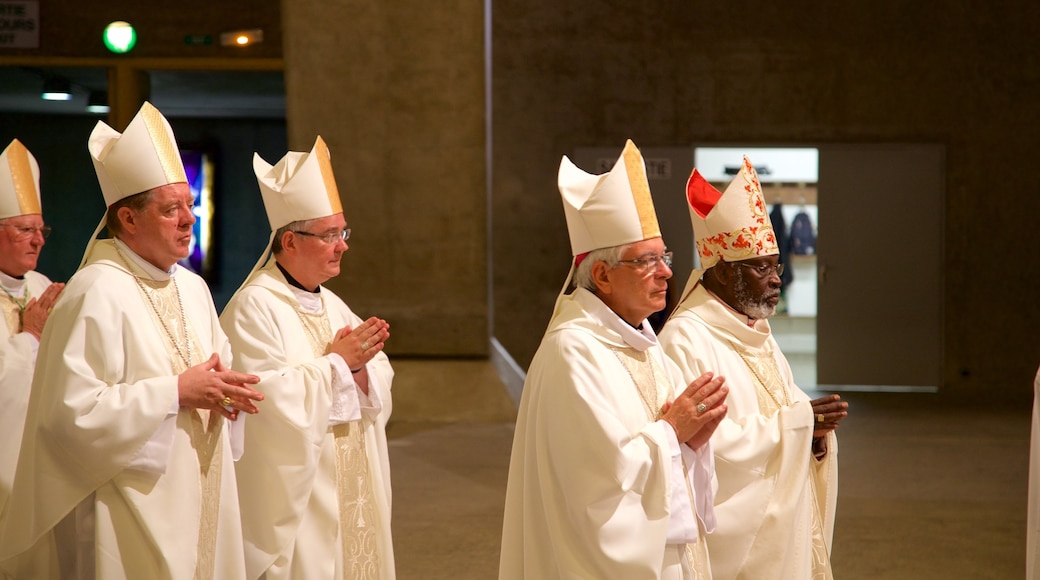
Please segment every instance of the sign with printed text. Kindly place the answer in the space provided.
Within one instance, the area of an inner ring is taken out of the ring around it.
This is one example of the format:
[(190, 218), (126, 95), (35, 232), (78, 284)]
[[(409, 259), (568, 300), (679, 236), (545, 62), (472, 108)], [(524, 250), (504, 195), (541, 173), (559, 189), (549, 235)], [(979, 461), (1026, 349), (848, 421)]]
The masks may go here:
[(39, 48), (39, 0), (7, 1), (0, 0), (0, 48)]
[[(672, 175), (672, 164), (670, 158), (644, 158), (645, 167), (648, 180), (664, 180), (671, 179)], [(599, 158), (597, 161), (597, 173), (604, 173), (610, 171), (617, 161), (617, 158)]]

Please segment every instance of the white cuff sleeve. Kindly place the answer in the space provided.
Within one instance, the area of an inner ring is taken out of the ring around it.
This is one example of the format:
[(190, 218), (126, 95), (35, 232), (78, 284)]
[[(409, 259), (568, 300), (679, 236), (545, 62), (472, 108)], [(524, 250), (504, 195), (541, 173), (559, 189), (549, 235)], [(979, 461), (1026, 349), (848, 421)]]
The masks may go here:
[(361, 420), (361, 403), (359, 399), (360, 392), (355, 383), (351, 372), (344, 359), (339, 354), (331, 353), (325, 357), (330, 361), (332, 380), (331, 396), (332, 400), (330, 408), (329, 425), (330, 426)]
[(669, 471), (670, 471), (669, 510), (670, 515), (666, 543), (671, 544), (695, 543), (698, 538), (698, 526), (693, 507), (693, 503), (687, 483), (687, 479), (682, 448), (686, 448), (685, 444), (680, 444), (673, 429), (666, 421), (667, 428), (665, 430), (668, 434), (668, 454), (670, 462)]
[(231, 448), (233, 461), (238, 461), (242, 456), (244, 452), (245, 435), (244, 428), (244, 424), (248, 415), (247, 413), (240, 411), (235, 421), (228, 421), (228, 429), (229, 443)]
[(684, 461), (688, 471), (687, 476), (695, 497), (696, 512), (705, 532), (710, 534), (715, 531), (717, 522), (714, 510), (715, 491), (714, 482), (715, 466), (713, 449), (709, 441), (699, 449), (695, 450), (686, 445), (681, 445)]

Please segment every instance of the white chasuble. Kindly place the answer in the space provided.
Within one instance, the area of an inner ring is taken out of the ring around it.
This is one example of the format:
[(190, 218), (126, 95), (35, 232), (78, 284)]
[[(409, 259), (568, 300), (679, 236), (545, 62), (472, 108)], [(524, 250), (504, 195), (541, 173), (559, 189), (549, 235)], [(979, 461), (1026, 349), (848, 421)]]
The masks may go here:
[[(176, 265), (170, 274), (151, 267), (119, 242), (104, 239), (95, 245), (85, 266), (72, 277), (51, 315), (41, 345), (25, 431), (33, 435), (23, 441), (7, 519), (0, 534), (0, 568), (40, 561), (27, 555), (56, 543), (62, 570), (19, 569), (17, 577), (193, 580), (205, 578), (238, 580), (245, 577), (241, 525), (228, 422), (178, 407), (178, 372), (217, 353), (225, 367), (232, 368), (229, 346), (219, 324), (208, 288), (202, 279)], [(86, 525), (77, 519), (83, 514), (92, 516), (93, 541), (84, 545), (83, 535), (64, 533)]]
[[(195, 451), (199, 462), (201, 500), (197, 560), (194, 580), (213, 580), (214, 552), (220, 499), (219, 494), (221, 478), (221, 449), (219, 445), (224, 418), (219, 414), (203, 409), (191, 409), (179, 407), (177, 422), (182, 425), (189, 434), (191, 445)], [(199, 351), (199, 341), (186, 317), (182, 316), (183, 306), (179, 290), (173, 278), (162, 280), (143, 279), (141, 274), (121, 255), (127, 268), (136, 273), (139, 289), (151, 308), (153, 322), (163, 330), (162, 335), (171, 359), (171, 368), (175, 376), (206, 360)]]
[[(580, 289), (562, 299), (530, 367), (521, 400), (511, 454), (505, 506), (499, 579), (545, 580), (568, 578), (671, 579), (711, 578), (704, 537), (713, 527), (711, 445), (705, 445), (688, 468), (671, 454), (676, 437), (669, 424), (658, 420), (661, 406), (685, 389), (676, 368), (663, 354), (651, 331), (631, 329), (590, 292)], [(672, 542), (673, 520), (688, 519), (693, 529), (686, 540)]]
[(21, 280), (14, 280), (0, 273), (0, 283), (4, 290), (0, 295), (0, 308), (4, 318), (0, 325), (0, 442), (0, 498), (0, 531), (2, 528), (4, 507), (12, 486), (24, 425), (38, 346), (38, 340), (30, 334), (22, 332), (21, 313), (28, 301), (41, 295), (51, 283), (47, 276), (29, 270)]
[[(242, 504), (248, 578), (339, 580), (358, 578), (392, 579), (395, 573), (390, 524), (391, 500), (389, 464), (385, 430), (391, 411), (392, 368), (386, 356), (380, 353), (367, 364), (370, 406), (361, 401), (351, 376), (337, 376), (327, 354), (333, 335), (346, 325), (354, 329), (363, 322), (334, 293), (320, 287), (317, 310), (303, 309), (295, 292), (272, 260), (253, 275), (227, 305), (220, 318), (242, 370), (261, 376), (257, 389), (264, 393), (263, 411), (246, 422), (248, 448), (236, 466)], [(343, 393), (336, 388), (346, 382)], [(333, 419), (343, 413), (347, 419)]]
[(698, 284), (661, 330), (660, 339), (665, 352), (679, 366), (686, 381), (709, 371), (726, 377), (728, 413), (712, 437), (718, 482), (716, 509), (719, 524), (716, 533), (707, 538), (714, 579), (756, 578), (781, 580), (824, 579), (832, 577), (829, 559), (837, 491), (837, 441), (833, 433), (827, 435), (827, 455), (821, 460), (814, 459), (811, 448), (814, 419), (808, 396), (794, 382), (790, 367), (770, 333), (768, 322), (760, 320), (751, 328)]

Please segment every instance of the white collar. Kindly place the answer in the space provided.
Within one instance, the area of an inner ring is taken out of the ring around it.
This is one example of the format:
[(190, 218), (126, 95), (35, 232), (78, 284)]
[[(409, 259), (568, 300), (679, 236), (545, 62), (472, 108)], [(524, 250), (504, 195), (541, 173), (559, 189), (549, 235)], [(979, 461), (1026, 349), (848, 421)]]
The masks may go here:
[(114, 240), (117, 248), (121, 250), (125, 256), (135, 264), (138, 268), (142, 269), (149, 278), (158, 281), (165, 281), (171, 278), (177, 270), (177, 264), (175, 264), (167, 271), (162, 270), (149, 262), (137, 254), (126, 244), (122, 240), (115, 238)]
[(292, 293), (299, 305), (301, 310), (310, 314), (319, 314), (324, 311), (324, 307), (319, 286), (319, 292), (310, 292), (296, 287), (286, 282), (286, 285)]
[(633, 327), (611, 309), (594, 294), (584, 289), (580, 288), (573, 294), (592, 315), (603, 323), (607, 328), (616, 332), (627, 345), (641, 352), (645, 351), (651, 347), (658, 344), (657, 336), (646, 319), (642, 321), (638, 329)]

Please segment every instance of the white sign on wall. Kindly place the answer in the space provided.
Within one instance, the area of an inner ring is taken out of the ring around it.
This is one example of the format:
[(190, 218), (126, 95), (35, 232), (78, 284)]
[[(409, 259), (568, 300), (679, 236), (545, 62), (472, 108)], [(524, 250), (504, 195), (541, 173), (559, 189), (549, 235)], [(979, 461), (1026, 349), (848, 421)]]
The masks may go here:
[(0, 48), (39, 48), (39, 0), (7, 1), (0, 0)]

